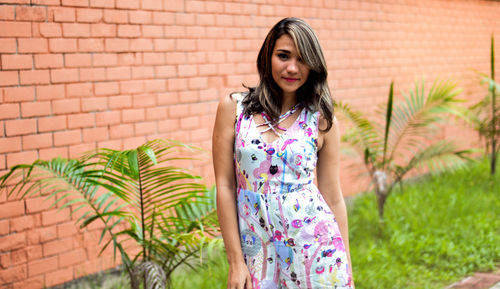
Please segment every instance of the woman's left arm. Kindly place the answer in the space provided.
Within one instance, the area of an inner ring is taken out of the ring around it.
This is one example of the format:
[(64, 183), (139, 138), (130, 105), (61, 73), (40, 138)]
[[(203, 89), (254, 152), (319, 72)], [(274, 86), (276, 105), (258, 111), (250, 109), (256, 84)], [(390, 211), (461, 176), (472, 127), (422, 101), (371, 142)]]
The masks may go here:
[[(318, 188), (326, 202), (334, 214), (340, 230), (344, 243), (348, 260), (351, 277), (352, 279), (352, 265), (349, 250), (348, 224), (346, 207), (342, 193), (340, 183), (339, 171), (340, 161), (339, 150), (340, 144), (340, 137), (339, 126), (335, 117), (331, 129), (327, 132), (319, 132), (320, 134), (318, 142), (319, 146), (317, 169), (317, 176)], [(326, 122), (324, 119), (320, 119), (320, 128), (326, 127)]]

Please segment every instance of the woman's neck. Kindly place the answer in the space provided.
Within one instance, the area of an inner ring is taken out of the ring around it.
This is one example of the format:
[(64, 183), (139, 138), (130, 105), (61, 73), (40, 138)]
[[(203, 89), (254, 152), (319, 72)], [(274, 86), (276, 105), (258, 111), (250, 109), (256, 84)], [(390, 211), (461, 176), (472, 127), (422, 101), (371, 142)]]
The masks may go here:
[(285, 113), (288, 111), (294, 106), (298, 103), (297, 102), (296, 95), (286, 95), (284, 94), (282, 98), (282, 102), (280, 115), (281, 114)]

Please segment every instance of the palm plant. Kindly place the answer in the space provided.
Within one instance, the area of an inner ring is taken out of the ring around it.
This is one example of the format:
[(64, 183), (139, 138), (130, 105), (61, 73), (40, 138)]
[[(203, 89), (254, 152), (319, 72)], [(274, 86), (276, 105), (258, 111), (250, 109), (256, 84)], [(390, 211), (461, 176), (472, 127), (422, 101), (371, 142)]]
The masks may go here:
[(184, 169), (172, 165), (172, 163), (186, 158), (176, 156), (179, 149), (190, 148), (178, 142), (162, 140), (154, 140), (131, 150), (120, 151), (108, 149), (102, 149), (86, 155), (77, 161), (58, 158), (48, 161), (38, 160), (31, 164), (18, 165), (11, 168), (9, 172), (0, 178), (0, 188), (8, 188), (8, 194), (18, 193), (23, 197), (49, 193), (47, 198), (52, 198), (54, 205), (59, 204), (60, 209), (70, 207), (73, 214), (79, 212), (78, 222), (83, 229), (95, 222), (102, 222), (103, 226), (99, 242), (102, 246), (101, 252), (112, 244), (114, 254), (119, 253), (133, 289), (140, 288), (161, 288), (170, 287), (170, 275), (181, 264), (195, 266), (196, 256), (201, 256), (201, 247), (218, 241), (212, 238), (217, 232), (217, 220), (213, 195), (215, 190), (208, 190), (200, 181), (200, 177), (192, 175)]
[(455, 84), (449, 81), (435, 81), (426, 97), (424, 91), (424, 81), (420, 84), (415, 82), (415, 89), (404, 95), (404, 100), (393, 105), (393, 83), (391, 83), (387, 103), (379, 112), (383, 114), (384, 123), (369, 120), (346, 104), (341, 102), (337, 102), (337, 109), (353, 124), (352, 128), (345, 133), (342, 140), (350, 144), (362, 158), (375, 190), (380, 218), (383, 218), (385, 203), (394, 186), (399, 183), (412, 171), (426, 167), (431, 172), (436, 172), (448, 168), (463, 165), (469, 150), (458, 150), (451, 141), (434, 141), (437, 130), (436, 124), (445, 120), (445, 115), (454, 114), (460, 115), (456, 105), (460, 100), (455, 97), (459, 94)]
[(485, 140), (486, 150), (490, 155), (490, 171), (491, 175), (495, 175), (497, 156), (500, 144), (498, 140), (500, 133), (500, 106), (496, 100), (496, 92), (500, 90), (500, 84), (495, 81), (494, 41), (494, 37), (492, 34), (491, 41), (491, 48), (490, 61), (491, 77), (483, 73), (478, 73), (481, 79), (481, 84), (488, 84), (488, 94), (477, 103), (471, 106), (468, 111), (469, 120), (472, 124), (474, 128)]

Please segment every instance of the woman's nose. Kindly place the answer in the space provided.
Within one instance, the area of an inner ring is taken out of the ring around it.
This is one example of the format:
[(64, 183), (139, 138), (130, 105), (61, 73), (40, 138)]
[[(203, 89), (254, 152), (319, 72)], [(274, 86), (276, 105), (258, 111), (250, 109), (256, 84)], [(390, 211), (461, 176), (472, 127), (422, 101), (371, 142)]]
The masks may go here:
[(294, 73), (298, 72), (298, 65), (296, 60), (291, 60), (288, 65), (287, 67), (287, 71), (289, 72), (293, 72)]

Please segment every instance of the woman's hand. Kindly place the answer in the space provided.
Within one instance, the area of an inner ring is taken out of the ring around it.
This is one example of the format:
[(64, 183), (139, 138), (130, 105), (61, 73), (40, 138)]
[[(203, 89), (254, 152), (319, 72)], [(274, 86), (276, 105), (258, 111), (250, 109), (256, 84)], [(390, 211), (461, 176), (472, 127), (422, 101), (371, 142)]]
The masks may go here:
[(227, 289), (252, 289), (252, 283), (251, 276), (247, 267), (245, 263), (238, 263), (234, 265), (230, 265), (228, 275), (228, 282)]

